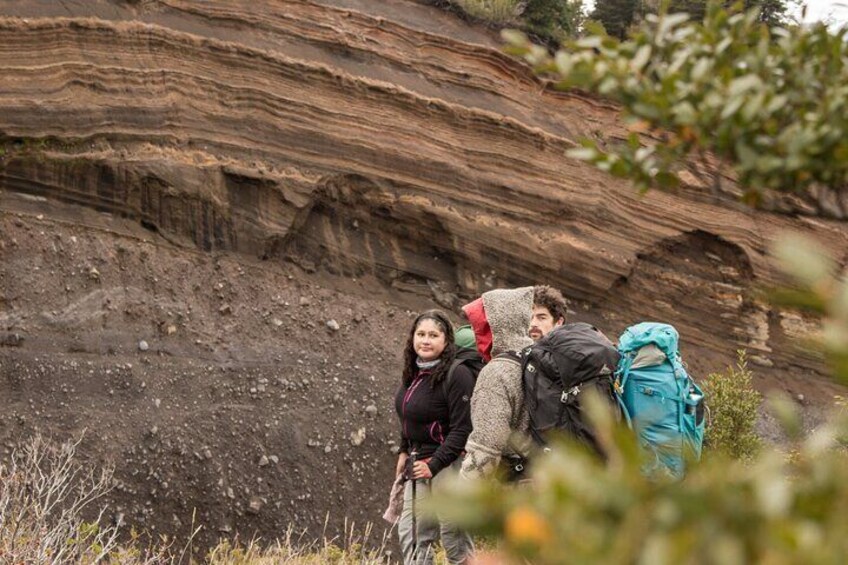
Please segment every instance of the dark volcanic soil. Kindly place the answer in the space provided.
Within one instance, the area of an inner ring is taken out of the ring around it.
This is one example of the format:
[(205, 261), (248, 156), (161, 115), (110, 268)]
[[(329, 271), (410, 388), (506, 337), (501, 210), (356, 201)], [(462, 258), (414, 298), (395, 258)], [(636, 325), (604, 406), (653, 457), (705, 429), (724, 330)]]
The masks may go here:
[[(176, 246), (134, 223), (86, 209), (0, 192), (0, 376), (0, 444), (6, 457), (18, 441), (39, 430), (59, 440), (85, 435), (79, 452), (89, 466), (116, 465), (115, 489), (107, 498), (110, 516), (145, 532), (175, 534), (185, 540), (196, 510), (196, 522), (204, 527), (197, 539), (200, 547), (224, 536), (276, 538), (291, 524), (319, 537), (329, 514), (329, 534), (339, 533), (345, 519), (361, 524), (379, 521), (393, 468), (397, 432), (392, 400), (400, 369), (400, 352), (410, 319), (418, 309), (435, 306), (430, 289), (369, 279), (342, 279), (319, 273), (307, 273), (291, 264), (256, 260), (232, 254), (210, 254)], [(831, 398), (833, 386), (817, 377), (802, 391), (814, 426), (820, 407)], [(696, 375), (718, 368), (718, 359), (690, 352), (687, 357)], [(579, 307), (575, 319), (596, 320)]]
[[(267, 540), (281, 535), (290, 523), (320, 535), (328, 512), (331, 534), (336, 532), (345, 518), (360, 523), (379, 520), (393, 468), (396, 428), (391, 396), (398, 380), (399, 355), (412, 308), (427, 305), (418, 295), (391, 291), (369, 280), (334, 280), (306, 274), (293, 266), (179, 249), (134, 224), (82, 209), (58, 208), (29, 200), (13, 202), (22, 212), (0, 214), (0, 330), (5, 347), (0, 347), (0, 442), (7, 457), (17, 440), (39, 430), (59, 440), (86, 434), (80, 451), (90, 465), (116, 464), (116, 488), (108, 497), (110, 514), (141, 530), (187, 535), (195, 508), (203, 543), (222, 535), (261, 536)], [(14, 197), (3, 194), (4, 206)]]

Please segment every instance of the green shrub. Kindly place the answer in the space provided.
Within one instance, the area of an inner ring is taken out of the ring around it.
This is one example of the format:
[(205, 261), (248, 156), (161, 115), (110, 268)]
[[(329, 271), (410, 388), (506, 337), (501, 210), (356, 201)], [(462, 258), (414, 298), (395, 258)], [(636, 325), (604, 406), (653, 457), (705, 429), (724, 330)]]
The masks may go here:
[(720, 451), (733, 458), (747, 460), (754, 456), (762, 444), (754, 429), (762, 397), (752, 386), (752, 373), (748, 368), (745, 350), (739, 350), (737, 363), (722, 373), (712, 373), (703, 384), (710, 418), (705, 437), (706, 448)]
[(582, 0), (529, 0), (522, 15), (526, 30), (547, 41), (560, 42), (572, 37), (576, 37), (582, 27), (585, 17)]
[(463, 12), (475, 18), (494, 24), (510, 24), (515, 23), (520, 9), (518, 0), (453, 0), (453, 3), (457, 5)]
[(557, 44), (569, 38), (576, 37), (582, 27), (585, 18), (583, 0), (451, 0), (451, 4), (457, 7), (466, 14), (474, 18), (498, 27), (514, 26), (523, 29), (537, 38), (550, 44)]
[(591, 19), (601, 22), (606, 33), (613, 37), (623, 40), (627, 35), (629, 30), (636, 20), (638, 14), (639, 4), (636, 0), (601, 0), (595, 2), (594, 10), (591, 14)]

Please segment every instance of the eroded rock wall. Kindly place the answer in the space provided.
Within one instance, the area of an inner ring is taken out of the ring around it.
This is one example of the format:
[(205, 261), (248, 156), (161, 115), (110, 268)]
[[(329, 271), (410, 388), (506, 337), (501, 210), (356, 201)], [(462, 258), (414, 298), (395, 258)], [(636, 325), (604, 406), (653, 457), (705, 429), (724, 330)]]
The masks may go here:
[[(0, 131), (6, 141), (0, 176), (2, 189), (46, 196), (134, 218), (151, 229), (206, 250), (231, 250), (267, 258), (286, 258), (343, 274), (372, 273), (388, 281), (436, 282), (446, 293), (467, 296), (497, 285), (550, 281), (579, 302), (601, 308), (623, 322), (652, 314), (673, 317), (686, 333), (715, 348), (725, 348), (726, 336), (770, 354), (770, 327), (753, 322), (770, 314), (747, 294), (752, 284), (771, 284), (776, 279), (764, 253), (768, 242), (783, 229), (807, 230), (835, 248), (845, 245), (842, 223), (806, 221), (747, 210), (730, 201), (717, 201), (694, 185), (677, 195), (654, 192), (641, 197), (628, 186), (562, 155), (583, 136), (614, 140), (623, 134), (614, 107), (579, 95), (547, 92), (526, 68), (499, 52), (495, 38), (446, 14), (412, 2), (307, 2), (178, 1), (101, 2), (18, 2), (0, 20), (2, 87), (0, 94)], [(650, 296), (667, 292), (638, 282), (663, 280), (698, 297), (683, 303)]]
[[(574, 302), (575, 317), (595, 321), (613, 336), (630, 323), (645, 319), (671, 320), (681, 331), (690, 364), (701, 375), (733, 360), (736, 348), (747, 347), (769, 383), (796, 391), (810, 387), (806, 374), (822, 369), (818, 359), (793, 348), (816, 327), (800, 315), (774, 310), (756, 292), (780, 281), (767, 255), (768, 244), (785, 229), (807, 233), (832, 249), (845, 250), (848, 237), (845, 223), (820, 217), (758, 212), (711, 192), (695, 178), (677, 194), (653, 192), (640, 196), (633, 188), (563, 154), (585, 136), (614, 142), (626, 136), (613, 105), (574, 92), (552, 93), (524, 66), (500, 52), (497, 37), (422, 3), (403, 0), (274, 1), (218, 0), (73, 1), (25, 0), (0, 5), (0, 189), (7, 212), (18, 202), (47, 202), (103, 213), (161, 236), (176, 248), (203, 253), (229, 252), (278, 264), (291, 261), (306, 271), (362, 278), (451, 307), (491, 287), (543, 282), (560, 287)], [(845, 203), (825, 199), (834, 217)], [(16, 298), (6, 297), (0, 305), (13, 308)], [(59, 207), (43, 205), (47, 217)]]
[[(611, 315), (623, 321), (655, 313), (670, 316), (714, 348), (725, 348), (725, 335), (768, 353), (770, 331), (748, 321), (769, 315), (746, 294), (752, 283), (775, 282), (764, 249), (777, 232), (790, 227), (814, 233), (834, 247), (845, 244), (842, 226), (759, 213), (713, 199), (694, 185), (677, 196), (655, 192), (640, 197), (628, 186), (562, 155), (584, 135), (613, 140), (623, 134), (613, 107), (578, 95), (547, 92), (526, 68), (499, 52), (496, 39), (447, 15), (414, 3), (252, 2), (163, 0), (146, 2), (19, 2), (0, 21), (0, 65), (3, 69), (0, 130), (6, 141), (0, 176), (2, 189), (43, 195), (131, 217), (168, 237), (191, 242), (202, 250), (233, 250), (261, 257), (292, 258), (308, 268), (323, 267), (342, 274), (373, 273), (388, 281), (437, 282), (447, 294), (471, 295), (492, 286), (544, 281), (560, 286), (568, 296), (592, 306), (616, 305)], [(700, 297), (683, 305), (649, 296), (663, 291), (638, 284), (657, 267), (668, 273), (668, 282)], [(694, 256), (673, 266), (662, 255), (677, 256), (681, 250)], [(719, 246), (709, 260), (701, 243), (708, 240)], [(687, 267), (691, 260), (713, 268)]]

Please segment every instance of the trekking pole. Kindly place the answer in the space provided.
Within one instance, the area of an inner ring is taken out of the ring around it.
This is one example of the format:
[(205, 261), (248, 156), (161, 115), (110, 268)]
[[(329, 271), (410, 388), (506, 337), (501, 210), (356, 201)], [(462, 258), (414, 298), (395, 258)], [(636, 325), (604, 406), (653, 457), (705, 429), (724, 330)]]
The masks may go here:
[(413, 553), (412, 551), (413, 560), (417, 560), (417, 546), (418, 542), (417, 523), (416, 501), (417, 495), (417, 481), (414, 477), (414, 466), (417, 459), (417, 451), (413, 450), (410, 454), (407, 463), (409, 466), (409, 476), (412, 481), (412, 498), (411, 505), (412, 519)]

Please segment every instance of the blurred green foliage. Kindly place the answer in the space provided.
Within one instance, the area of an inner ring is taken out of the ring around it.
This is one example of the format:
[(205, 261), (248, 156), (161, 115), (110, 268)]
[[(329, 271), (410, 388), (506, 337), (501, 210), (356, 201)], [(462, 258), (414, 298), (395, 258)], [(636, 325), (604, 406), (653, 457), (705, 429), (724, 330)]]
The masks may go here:
[[(626, 39), (633, 29), (635, 24), (643, 21), (648, 14), (669, 13), (686, 13), (694, 21), (701, 21), (706, 16), (710, 0), (596, 0), (590, 17), (602, 24), (607, 34), (622, 40)], [(725, 0), (719, 3), (725, 8), (737, 7), (744, 10), (756, 10), (758, 21), (771, 27), (788, 24), (790, 20), (790, 8), (799, 4), (797, 0)]]
[(823, 350), (833, 370), (834, 376), (844, 384), (848, 384), (848, 266), (840, 268), (839, 264), (833, 256), (814, 241), (796, 234), (787, 234), (773, 244), (773, 253), (781, 270), (792, 278), (795, 284), (794, 288), (782, 288), (772, 292), (772, 302), (809, 311), (822, 316), (822, 331), (817, 343)]
[[(746, 463), (719, 453), (706, 458), (679, 481), (646, 478), (640, 471), (642, 460), (633, 435), (606, 416), (598, 417), (599, 407), (593, 408), (593, 418), (610, 456), (607, 464), (577, 445), (566, 443), (536, 460), (531, 484), (514, 487), (483, 481), (457, 481), (438, 503), (447, 506), (453, 517), (475, 532), (499, 539), (504, 564), (526, 559), (535, 564), (581, 563), (714, 564), (772, 563), (777, 564), (842, 563), (848, 559), (848, 538), (844, 534), (844, 516), (848, 508), (848, 456), (842, 447), (848, 434), (846, 421), (836, 422), (793, 446), (793, 456), (765, 449)], [(775, 410), (787, 429), (798, 427), (798, 416), (789, 400)]]
[(679, 171), (692, 159), (707, 165), (693, 169), (707, 183), (721, 183), (723, 163), (730, 167), (749, 204), (758, 202), (765, 190), (802, 191), (817, 183), (841, 192), (848, 183), (848, 27), (831, 33), (822, 23), (805, 27), (771, 28), (760, 22), (758, 11), (732, 12), (711, 3), (702, 22), (689, 21), (684, 14), (647, 15), (643, 25), (624, 42), (608, 36), (598, 29), (589, 29), (586, 36), (566, 44), (554, 57), (519, 32), (504, 32), (511, 52), (524, 57), (541, 73), (549, 75), (560, 88), (581, 88), (617, 101), (632, 132), (625, 143), (608, 144), (587, 140), (569, 156), (583, 159), (616, 176), (631, 179), (641, 188), (674, 188), (680, 183)]
[[(721, 3), (726, 9), (738, 4), (744, 11), (756, 10), (758, 15), (758, 21), (771, 27), (785, 25), (790, 22), (790, 8), (799, 4), (796, 0), (745, 0), (741, 2), (737, 0), (726, 0)], [(683, 12), (688, 13), (693, 20), (699, 21), (703, 19), (707, 12), (709, 0), (669, 0), (668, 5), (668, 13)]]

